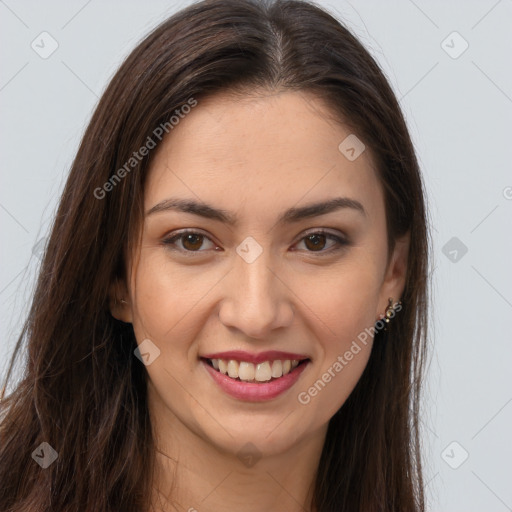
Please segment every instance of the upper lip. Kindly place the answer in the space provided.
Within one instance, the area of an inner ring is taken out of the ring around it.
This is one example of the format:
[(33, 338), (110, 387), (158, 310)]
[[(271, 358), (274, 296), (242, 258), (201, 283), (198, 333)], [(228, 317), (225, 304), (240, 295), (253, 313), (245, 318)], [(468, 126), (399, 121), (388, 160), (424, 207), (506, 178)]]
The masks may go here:
[(309, 359), (308, 355), (273, 350), (257, 353), (251, 353), (240, 350), (231, 350), (233, 351), (219, 352), (202, 355), (201, 357), (208, 359), (215, 359), (232, 360), (248, 362), (256, 364), (267, 361), (282, 360), (300, 360)]

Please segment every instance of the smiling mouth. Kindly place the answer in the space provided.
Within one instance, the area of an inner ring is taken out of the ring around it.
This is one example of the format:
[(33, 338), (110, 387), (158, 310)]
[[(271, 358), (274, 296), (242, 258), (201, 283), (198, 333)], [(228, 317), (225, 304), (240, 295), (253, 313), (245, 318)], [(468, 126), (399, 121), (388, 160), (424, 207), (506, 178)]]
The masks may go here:
[(251, 383), (266, 383), (274, 381), (294, 371), (297, 367), (307, 363), (311, 359), (293, 360), (282, 360), (266, 361), (255, 364), (249, 362), (232, 360), (200, 358), (207, 364), (218, 372), (227, 376), (236, 381)]

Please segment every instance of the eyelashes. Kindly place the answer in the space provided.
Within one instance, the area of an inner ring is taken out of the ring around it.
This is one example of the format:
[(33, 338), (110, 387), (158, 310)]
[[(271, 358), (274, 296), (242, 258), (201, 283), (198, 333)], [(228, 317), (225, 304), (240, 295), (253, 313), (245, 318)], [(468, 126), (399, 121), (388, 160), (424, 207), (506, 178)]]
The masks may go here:
[[(330, 255), (343, 249), (350, 244), (346, 238), (321, 229), (318, 229), (305, 234), (294, 246), (304, 244), (306, 249), (303, 251), (309, 254), (314, 254), (319, 256)], [(187, 256), (194, 256), (208, 251), (208, 249), (199, 250), (203, 245), (205, 239), (210, 243), (214, 250), (220, 249), (207, 235), (199, 231), (191, 230), (184, 230), (173, 235), (163, 239), (162, 243), (167, 249), (181, 253)], [(323, 247), (329, 239), (334, 243), (324, 251)], [(313, 248), (320, 246), (322, 250), (307, 250), (308, 245)], [(181, 247), (176, 243), (181, 242)], [(325, 238), (325, 244), (321, 240)]]

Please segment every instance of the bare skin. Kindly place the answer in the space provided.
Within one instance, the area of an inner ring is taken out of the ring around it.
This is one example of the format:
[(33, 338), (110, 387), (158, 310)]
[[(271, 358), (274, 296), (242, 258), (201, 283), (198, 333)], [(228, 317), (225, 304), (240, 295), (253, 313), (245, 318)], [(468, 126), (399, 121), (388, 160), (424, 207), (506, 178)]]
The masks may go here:
[[(374, 340), (370, 338), (340, 371), (333, 371), (333, 364), (350, 349), (357, 336), (383, 316), (389, 297), (399, 300), (404, 287), (409, 237), (399, 240), (388, 262), (384, 195), (368, 149), (352, 162), (337, 147), (352, 132), (335, 122), (322, 101), (307, 93), (281, 92), (235, 100), (224, 93), (203, 101), (174, 128), (158, 149), (147, 178), (145, 211), (170, 198), (192, 199), (226, 211), (237, 217), (236, 225), (170, 209), (153, 212), (145, 217), (141, 242), (129, 257), (129, 280), (112, 288), (127, 302), (112, 304), (112, 315), (133, 325), (138, 344), (149, 338), (161, 354), (147, 367), (149, 406), (157, 446), (154, 510), (268, 512), (311, 512), (311, 491), (330, 419), (350, 395), (367, 363)], [(203, 354), (237, 349), (252, 353), (273, 350), (307, 354), (311, 361), (292, 387), (274, 399), (257, 403), (236, 399), (226, 394), (214, 381), (199, 358)], [(349, 206), (291, 223), (277, 222), (283, 211), (340, 197), (359, 202), (365, 211)], [(250, 235), (263, 252), (249, 264), (235, 250)], [(237, 455), (250, 442), (256, 449), (259, 460), (250, 466)], [(313, 396), (307, 392), (327, 371), (331, 376), (328, 383)], [(184, 236), (167, 245), (163, 242), (186, 228), (199, 234), (193, 240)], [(306, 236), (327, 230), (308, 242)], [(298, 399), (299, 393), (310, 398), (307, 403)], [(339, 243), (329, 235), (341, 237), (346, 243)]]

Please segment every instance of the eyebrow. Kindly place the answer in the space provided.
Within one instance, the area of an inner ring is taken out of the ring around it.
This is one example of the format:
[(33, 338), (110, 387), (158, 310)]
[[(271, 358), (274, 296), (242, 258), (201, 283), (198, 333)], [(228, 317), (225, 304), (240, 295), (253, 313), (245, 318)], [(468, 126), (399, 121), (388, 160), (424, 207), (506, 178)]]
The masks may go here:
[[(205, 203), (187, 199), (169, 198), (158, 203), (146, 212), (146, 217), (158, 212), (175, 211), (197, 215), (205, 218), (219, 221), (234, 226), (237, 222), (237, 217), (232, 213), (223, 209), (219, 209)], [(350, 198), (343, 197), (340, 197), (321, 202), (313, 203), (300, 207), (293, 207), (285, 211), (279, 218), (277, 222), (289, 224), (298, 222), (305, 219), (326, 214), (343, 209), (348, 208), (357, 211), (366, 216), (366, 212), (362, 204), (358, 201)]]

